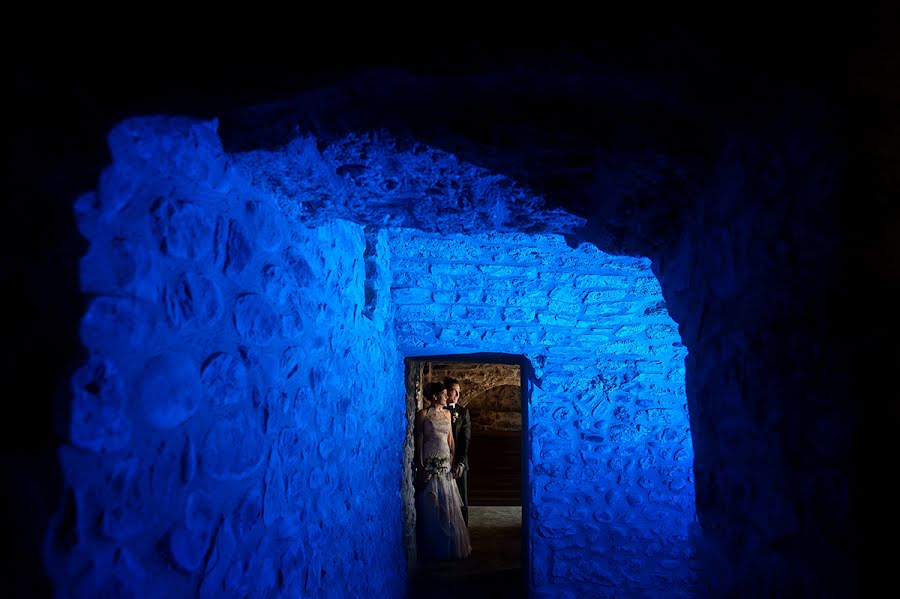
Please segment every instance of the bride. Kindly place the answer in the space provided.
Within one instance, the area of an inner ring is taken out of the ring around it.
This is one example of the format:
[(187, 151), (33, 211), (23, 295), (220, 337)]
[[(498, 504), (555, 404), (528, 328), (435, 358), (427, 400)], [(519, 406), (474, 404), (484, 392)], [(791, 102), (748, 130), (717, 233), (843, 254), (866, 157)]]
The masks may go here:
[(418, 491), (416, 499), (416, 513), (420, 535), (418, 545), (419, 556), (427, 560), (442, 560), (467, 558), (471, 552), (469, 533), (462, 514), (462, 501), (454, 479), (462, 473), (463, 465), (454, 463), (454, 442), (451, 430), (451, 414), (446, 408), (448, 394), (446, 388), (440, 383), (428, 383), (424, 390), (425, 399), (432, 404), (416, 414), (415, 427), (415, 456), (419, 482), (425, 484)]

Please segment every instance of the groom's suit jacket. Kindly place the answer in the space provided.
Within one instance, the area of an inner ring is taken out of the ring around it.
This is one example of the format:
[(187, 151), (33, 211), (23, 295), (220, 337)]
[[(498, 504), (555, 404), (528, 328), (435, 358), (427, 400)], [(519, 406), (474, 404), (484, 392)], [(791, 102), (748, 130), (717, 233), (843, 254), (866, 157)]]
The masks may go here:
[(455, 446), (455, 461), (459, 463), (463, 463), (467, 473), (469, 467), (468, 458), (468, 452), (471, 435), (471, 419), (469, 409), (456, 403), (455, 409), (451, 410), (451, 418), (454, 411), (459, 415), (452, 424), (452, 430)]

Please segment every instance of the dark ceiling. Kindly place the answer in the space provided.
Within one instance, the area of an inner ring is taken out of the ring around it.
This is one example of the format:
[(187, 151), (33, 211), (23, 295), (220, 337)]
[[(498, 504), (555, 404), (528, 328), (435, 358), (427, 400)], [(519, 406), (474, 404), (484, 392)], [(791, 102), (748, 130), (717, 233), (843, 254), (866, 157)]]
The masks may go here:
[[(74, 267), (85, 246), (75, 231), (70, 209), (73, 196), (95, 187), (99, 172), (109, 161), (105, 135), (126, 115), (172, 113), (203, 117), (224, 116), (245, 105), (284, 99), (375, 67), (395, 67), (422, 77), (528, 72), (552, 73), (555, 81), (603, 72), (605, 81), (655, 82), (662, 88), (677, 88), (702, 116), (712, 106), (731, 106), (741, 110), (776, 101), (785, 85), (812, 90), (855, 115), (851, 125), (880, 131), (900, 113), (900, 43), (889, 11), (790, 13), (778, 11), (714, 16), (677, 10), (631, 15), (629, 21), (608, 13), (567, 15), (565, 27), (523, 28), (511, 18), (473, 27), (474, 16), (462, 23), (410, 14), (387, 29), (373, 20), (362, 33), (339, 18), (326, 27), (325, 17), (248, 22), (240, 29), (225, 30), (212, 22), (174, 34), (168, 29), (133, 25), (113, 33), (106, 23), (90, 32), (60, 18), (55, 31), (41, 19), (40, 34), (29, 35), (22, 30), (1, 40), (6, 63), (4, 153), (8, 192), (0, 242), (4, 258), (3, 287), (22, 291), (10, 296), (19, 311), (5, 329), (13, 337), (25, 339), (25, 345), (7, 365), (12, 373), (35, 355), (56, 365), (69, 359), (70, 348), (53, 340), (76, 335), (72, 327), (80, 313)], [(72, 295), (72, 305), (61, 306), (57, 298)], [(37, 323), (26, 330), (22, 322)]]
[[(186, 29), (177, 35), (166, 29), (130, 26), (115, 34), (110, 24), (103, 33), (74, 27), (54, 31), (47, 29), (24, 42), (7, 37), (4, 55), (11, 67), (8, 72), (6, 137), (10, 170), (28, 177), (49, 163), (105, 163), (105, 133), (120, 119), (131, 114), (176, 113), (207, 117), (220, 116), (240, 106), (283, 98), (372, 67), (395, 66), (414, 73), (432, 75), (515, 71), (521, 64), (544, 64), (573, 74), (599, 68), (615, 68), (625, 75), (687, 85), (698, 98), (727, 101), (753, 94), (784, 81), (825, 90), (827, 94), (899, 96), (896, 74), (900, 49), (889, 13), (873, 11), (764, 12), (761, 8), (755, 13), (717, 15), (673, 9), (635, 14), (570, 15), (565, 27), (524, 28), (512, 20), (483, 23), (477, 30), (471, 23), (428, 20), (426, 25), (398, 21), (389, 28), (374, 23), (362, 31), (337, 22), (327, 27), (324, 16), (317, 31), (291, 22), (262, 31), (249, 22), (245, 31)], [(91, 186), (72, 173), (60, 175), (77, 187)], [(571, 22), (581, 20), (587, 24), (576, 28)]]
[(239, 106), (279, 98), (337, 80), (349, 74), (375, 66), (396, 66), (417, 73), (440, 75), (516, 69), (518, 64), (541, 61), (574, 71), (608, 64), (634, 75), (692, 81), (708, 94), (743, 94), (752, 83), (791, 80), (835, 91), (860, 84), (862, 79), (881, 79), (897, 64), (898, 44), (888, 15), (875, 12), (796, 14), (731, 14), (716, 21), (674, 10), (627, 21), (599, 14), (591, 22), (591, 29), (517, 30), (512, 23), (479, 31), (417, 27), (372, 28), (362, 31), (333, 29), (310, 36), (307, 31), (271, 32), (269, 38), (209, 32), (193, 37), (188, 32), (174, 37), (128, 29), (118, 34), (82, 35), (76, 30), (45, 41), (8, 53), (12, 58), (12, 92), (16, 127), (24, 129), (50, 126), (76, 135), (93, 126), (108, 130), (108, 124), (128, 114), (152, 112), (175, 112), (205, 116), (219, 115)]

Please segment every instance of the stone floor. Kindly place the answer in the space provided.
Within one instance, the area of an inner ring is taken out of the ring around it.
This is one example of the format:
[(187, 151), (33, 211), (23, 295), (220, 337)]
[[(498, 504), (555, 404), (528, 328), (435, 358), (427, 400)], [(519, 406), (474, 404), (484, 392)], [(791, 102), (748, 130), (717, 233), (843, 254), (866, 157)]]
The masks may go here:
[(493, 599), (526, 597), (521, 558), (521, 506), (470, 506), (470, 531), (473, 553), (467, 560), (419, 564), (410, 579), (409, 594), (410, 599), (429, 598), (440, 599), (462, 597), (471, 598), (489, 597)]

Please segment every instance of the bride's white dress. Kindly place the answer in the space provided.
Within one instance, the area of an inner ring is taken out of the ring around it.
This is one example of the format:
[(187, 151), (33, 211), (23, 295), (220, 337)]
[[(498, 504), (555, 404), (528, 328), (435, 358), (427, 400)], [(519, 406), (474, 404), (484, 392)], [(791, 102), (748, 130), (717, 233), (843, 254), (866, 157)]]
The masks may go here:
[(448, 472), (433, 476), (419, 492), (416, 502), (416, 512), (421, 534), (418, 551), (420, 557), (433, 560), (460, 559), (468, 557), (472, 551), (468, 530), (462, 515), (462, 502), (457, 485), (449, 471), (452, 461), (448, 440), (451, 423), (450, 413), (440, 408), (436, 409), (431, 408), (426, 411), (422, 424), (423, 440), (423, 459), (427, 462), (429, 456), (437, 456), (447, 458)]

